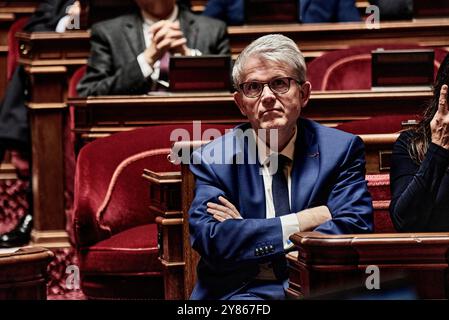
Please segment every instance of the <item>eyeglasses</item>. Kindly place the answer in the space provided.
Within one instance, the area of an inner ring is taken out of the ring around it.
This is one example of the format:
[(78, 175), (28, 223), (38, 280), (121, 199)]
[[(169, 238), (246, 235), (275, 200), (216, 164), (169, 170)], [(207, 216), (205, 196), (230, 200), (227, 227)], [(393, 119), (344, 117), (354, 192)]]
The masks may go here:
[(255, 81), (245, 82), (238, 85), (240, 89), (246, 97), (251, 98), (256, 98), (260, 96), (266, 84), (274, 93), (280, 94), (284, 94), (288, 92), (290, 88), (290, 83), (292, 80), (301, 85), (304, 83), (290, 77), (280, 77), (271, 80), (268, 82), (261, 82)]

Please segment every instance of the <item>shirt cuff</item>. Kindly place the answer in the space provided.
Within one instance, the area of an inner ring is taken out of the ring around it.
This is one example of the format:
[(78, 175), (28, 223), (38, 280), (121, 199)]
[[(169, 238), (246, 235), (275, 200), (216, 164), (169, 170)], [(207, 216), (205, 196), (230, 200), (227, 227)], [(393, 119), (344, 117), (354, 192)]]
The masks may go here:
[(59, 21), (55, 29), (55, 32), (59, 33), (63, 33), (65, 32), (68, 25), (70, 21), (71, 17), (69, 15), (65, 15), (67, 16), (62, 17)]
[(190, 56), (201, 56), (202, 54), (202, 52), (200, 50), (196, 49), (190, 49)]
[(143, 52), (137, 56), (137, 60), (144, 78), (147, 78), (153, 73), (154, 69), (149, 65), (144, 56), (144, 54)]
[(293, 233), (298, 232), (300, 231), (299, 224), (296, 214), (297, 213), (293, 213), (293, 214), (284, 215), (280, 217), (283, 235), (283, 239), (284, 249), (286, 251), (290, 250), (294, 245), (289, 239), (289, 238)]

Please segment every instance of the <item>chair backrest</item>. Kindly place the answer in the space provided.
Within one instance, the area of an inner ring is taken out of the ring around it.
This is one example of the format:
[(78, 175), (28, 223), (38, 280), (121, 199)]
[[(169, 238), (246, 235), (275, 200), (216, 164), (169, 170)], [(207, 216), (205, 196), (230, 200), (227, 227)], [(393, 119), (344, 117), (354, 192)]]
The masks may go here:
[[(317, 91), (346, 90), (367, 90), (371, 89), (371, 51), (381, 48), (388, 49), (412, 49), (423, 48), (416, 45), (383, 45), (358, 46), (326, 53), (321, 56), (314, 59), (308, 65), (308, 78), (312, 85), (312, 90)], [(440, 64), (448, 52), (439, 48), (434, 48), (435, 54), (435, 77)]]
[[(90, 245), (126, 229), (139, 225), (153, 222), (153, 218), (150, 214), (147, 191), (147, 183), (142, 177), (143, 169), (147, 168), (159, 172), (180, 171), (179, 166), (174, 166), (167, 159), (172, 143), (172, 139), (193, 137), (194, 127), (190, 124), (179, 124), (148, 127), (115, 134), (92, 142), (82, 148), (78, 156), (75, 177), (74, 223), (75, 241), (78, 246)], [(231, 125), (202, 125), (199, 134), (208, 129), (216, 129), (220, 135)]]
[(81, 79), (85, 74), (86, 73), (87, 65), (86, 65), (79, 67), (73, 74), (69, 80), (68, 91), (68, 97), (70, 98), (74, 98), (78, 97), (78, 94), (76, 88), (78, 84)]
[[(76, 157), (75, 152), (75, 143), (76, 137), (74, 131), (75, 123), (74, 106), (69, 104), (66, 116), (64, 130), (64, 164), (65, 188), (64, 197), (65, 195), (67, 224), (66, 228), (69, 233), (70, 238), (73, 244), (75, 242), (74, 237), (72, 220), (73, 218), (74, 185), (75, 165), (76, 167), (75, 161)], [(78, 68), (69, 79), (68, 90), (68, 98), (74, 98), (78, 97), (76, 88), (78, 83), (85, 73), (87, 68), (85, 65)]]
[(28, 17), (22, 17), (13, 23), (10, 28), (8, 32), (7, 39), (8, 48), (7, 65), (7, 81), (11, 80), (13, 73), (16, 68), (19, 55), (19, 44), (15, 36), (16, 33), (22, 30), (28, 21)]

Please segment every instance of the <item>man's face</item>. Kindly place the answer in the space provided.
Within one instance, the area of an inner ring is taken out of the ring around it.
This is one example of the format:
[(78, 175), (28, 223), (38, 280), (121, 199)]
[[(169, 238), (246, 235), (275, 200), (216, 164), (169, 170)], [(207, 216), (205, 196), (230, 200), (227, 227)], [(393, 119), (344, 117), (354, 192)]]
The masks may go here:
[[(297, 120), (301, 113), (301, 109), (307, 104), (310, 94), (311, 85), (308, 81), (301, 85), (291, 79), (289, 91), (282, 94), (273, 92), (267, 85), (264, 86), (261, 95), (256, 98), (250, 98), (245, 96), (240, 90), (234, 93), (234, 99), (242, 114), (246, 116), (250, 122), (254, 130), (261, 129), (279, 129), (288, 134), (293, 132)], [(284, 77), (290, 77), (295, 78), (293, 72), (288, 66), (275, 62), (260, 59), (259, 57), (250, 57), (247, 62), (244, 69), (246, 71), (243, 78), (243, 82), (253, 81), (268, 82), (273, 79)]]

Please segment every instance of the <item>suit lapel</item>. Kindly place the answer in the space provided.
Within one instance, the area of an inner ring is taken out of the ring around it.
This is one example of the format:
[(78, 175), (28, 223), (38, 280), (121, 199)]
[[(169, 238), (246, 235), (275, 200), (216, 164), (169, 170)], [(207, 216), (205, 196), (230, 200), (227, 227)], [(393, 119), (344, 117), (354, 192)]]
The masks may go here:
[[(248, 136), (250, 138), (246, 139), (239, 135), (239, 132), (244, 132), (252, 127), (250, 127), (249, 123), (235, 128), (242, 130), (235, 133), (236, 140), (236, 158), (234, 159), (235, 163), (243, 163), (236, 160), (239, 159), (246, 165), (237, 165), (238, 175), (240, 183), (239, 188), (239, 202), (240, 208), (243, 208), (244, 218), (257, 218), (259, 219), (266, 218), (266, 203), (263, 177), (260, 172), (261, 166), (258, 159), (257, 154), (254, 150), (250, 150), (248, 144), (248, 139), (255, 145), (254, 137), (252, 134)], [(244, 155), (248, 158), (243, 159)]]
[(292, 202), (292, 212), (297, 212), (306, 208), (309, 206), (312, 199), (313, 192), (315, 188), (320, 166), (319, 146), (316, 140), (315, 134), (307, 124), (307, 123), (302, 120), (298, 121), (299, 135), (295, 145), (295, 154), (291, 177), (292, 185)]
[(187, 10), (180, 6), (179, 9), (179, 19), (180, 25), (184, 35), (187, 40), (187, 46), (190, 48), (196, 48), (197, 46), (198, 25), (197, 24), (191, 13)]
[(124, 27), (123, 31), (126, 38), (132, 50), (136, 56), (143, 52), (145, 49), (145, 42), (143, 32), (143, 22), (139, 12), (133, 15), (129, 15), (124, 23)]

